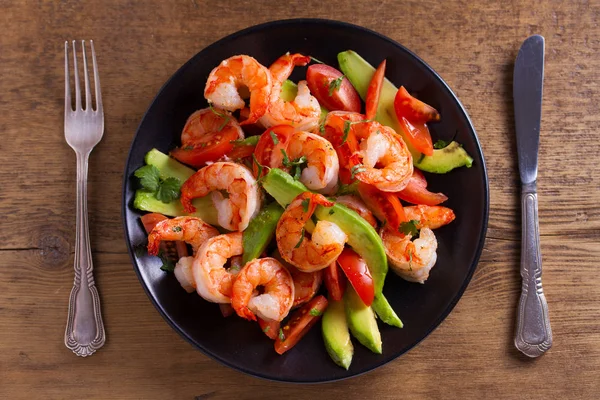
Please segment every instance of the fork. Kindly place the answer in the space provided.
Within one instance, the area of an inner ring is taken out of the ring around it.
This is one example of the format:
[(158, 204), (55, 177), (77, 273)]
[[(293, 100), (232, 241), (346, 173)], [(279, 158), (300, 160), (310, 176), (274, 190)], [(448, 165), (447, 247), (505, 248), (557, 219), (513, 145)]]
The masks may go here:
[(85, 357), (91, 355), (105, 343), (105, 332), (101, 314), (100, 301), (93, 277), (93, 268), (89, 237), (87, 206), (87, 176), (89, 155), (94, 147), (102, 139), (104, 128), (104, 119), (99, 77), (93, 42), (90, 39), (94, 76), (96, 104), (95, 111), (92, 107), (92, 100), (85, 47), (85, 41), (81, 42), (83, 57), (83, 69), (85, 88), (85, 109), (82, 104), (76, 49), (76, 41), (72, 41), (73, 51), (73, 72), (75, 84), (75, 109), (73, 109), (69, 79), (69, 44), (65, 41), (65, 111), (64, 120), (66, 141), (75, 152), (77, 157), (77, 191), (75, 255), (74, 260), (75, 278), (69, 301), (68, 319), (65, 334), (65, 345), (79, 356)]

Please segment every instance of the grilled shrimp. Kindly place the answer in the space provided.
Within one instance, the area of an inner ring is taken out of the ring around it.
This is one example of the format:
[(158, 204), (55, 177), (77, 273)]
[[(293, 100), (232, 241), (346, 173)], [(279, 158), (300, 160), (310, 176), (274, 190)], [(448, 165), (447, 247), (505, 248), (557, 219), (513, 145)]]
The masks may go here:
[(455, 219), (455, 215), (452, 209), (441, 206), (436, 206), (418, 205), (416, 206), (412, 206), (404, 207), (405, 215), (408, 220), (415, 220), (419, 222), (416, 225), (417, 229), (421, 229), (424, 227), (431, 229), (435, 229), (448, 224)]
[(429, 228), (422, 228), (419, 237), (413, 240), (410, 235), (404, 235), (393, 230), (389, 229), (384, 229), (380, 232), (390, 266), (395, 273), (407, 281), (422, 283), (428, 278), (429, 272), (434, 265), (437, 259), (437, 254), (436, 252), (438, 243), (434, 234)]
[(317, 99), (311, 95), (306, 81), (300, 81), (298, 84), (298, 91), (294, 100), (287, 102), (282, 99), (280, 95), (283, 82), (288, 78), (296, 66), (306, 66), (310, 61), (310, 57), (299, 54), (290, 54), (288, 53), (276, 60), (269, 68), (272, 78), (272, 87), (266, 113), (260, 118), (260, 122), (266, 127), (284, 124), (288, 125), (292, 125), (299, 130), (303, 130), (310, 131), (318, 125), (319, 118), (321, 113), (320, 106)]
[[(334, 192), (337, 186), (339, 169), (339, 162), (337, 154), (330, 142), (324, 138), (313, 133), (300, 131), (294, 133), (288, 141), (285, 153), (289, 160), (297, 160), (304, 156), (306, 157), (306, 165), (302, 170), (300, 177), (300, 181), (306, 185), (308, 189), (320, 192), (324, 194), (330, 194)], [(273, 155), (271, 159), (272, 163), (271, 167), (285, 168), (283, 153)]]
[(202, 244), (210, 238), (219, 234), (215, 228), (198, 218), (185, 216), (186, 217), (178, 217), (170, 219), (166, 219), (160, 222), (153, 228), (148, 237), (148, 244), (147, 248), (150, 255), (157, 255), (159, 250), (159, 246), (162, 240), (169, 241), (183, 241), (191, 245), (194, 252), (195, 253)]
[(335, 224), (327, 221), (318, 221), (315, 226), (310, 238), (306, 236), (305, 225), (310, 219), (318, 204), (329, 207), (335, 205), (321, 195), (308, 192), (304, 192), (295, 198), (286, 209), (278, 222), (276, 230), (276, 238), (279, 252), (284, 260), (304, 272), (313, 272), (327, 267), (331, 262), (335, 261), (342, 251), (348, 236)]
[(404, 141), (398, 137), (394, 130), (375, 121), (360, 123), (355, 131), (360, 142), (358, 151), (351, 158), (356, 178), (361, 181), (373, 185), (383, 192), (396, 192), (402, 190), (408, 183), (413, 171), (412, 157)]
[(216, 162), (199, 170), (184, 183), (181, 188), (181, 202), (185, 210), (190, 213), (196, 211), (191, 202), (193, 198), (206, 196), (210, 193), (217, 212), (218, 223), (225, 229), (243, 231), (247, 227), (250, 220), (259, 211), (261, 198), (260, 191), (255, 179), (250, 171), (242, 165), (231, 162)]
[(228, 259), (241, 255), (243, 253), (242, 232), (231, 232), (233, 233), (224, 234), (213, 237), (206, 241), (202, 247), (198, 250), (193, 262), (193, 275), (196, 286), (197, 293), (203, 298), (208, 301), (216, 303), (230, 303), (231, 301), (233, 283), (235, 274), (233, 266), (230, 271), (224, 268)]
[[(238, 315), (244, 319), (254, 320), (258, 317), (265, 320), (282, 321), (288, 314), (294, 301), (294, 285), (292, 277), (287, 269), (275, 259), (270, 257), (256, 259), (246, 264), (240, 271), (235, 280), (232, 291), (231, 304)], [(258, 288), (262, 288), (260, 294)]]
[(269, 70), (252, 57), (245, 55), (236, 55), (225, 60), (212, 70), (207, 80), (204, 92), (205, 98), (214, 105), (225, 110), (234, 111), (245, 107), (245, 103), (238, 91), (243, 86), (247, 87), (250, 93), (250, 115), (241, 125), (254, 123), (266, 113), (272, 86), (271, 74)]
[(343, 205), (349, 208), (357, 213), (371, 225), (376, 228), (378, 223), (372, 213), (364, 202), (359, 197), (352, 195), (343, 195), (335, 198), (335, 202)]
[(228, 131), (231, 130), (238, 139), (244, 139), (244, 133), (242, 129), (235, 118), (231, 117), (226, 111), (216, 109), (206, 108), (194, 112), (187, 120), (181, 135), (181, 143), (183, 147), (196, 145), (206, 134), (219, 132), (224, 137), (229, 137)]

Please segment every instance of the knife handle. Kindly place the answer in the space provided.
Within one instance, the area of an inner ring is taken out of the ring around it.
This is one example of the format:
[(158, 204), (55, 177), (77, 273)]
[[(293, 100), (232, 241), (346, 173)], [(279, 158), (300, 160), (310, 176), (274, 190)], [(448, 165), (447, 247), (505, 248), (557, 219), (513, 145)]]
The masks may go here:
[(522, 279), (522, 289), (518, 309), (515, 345), (521, 352), (530, 357), (539, 357), (552, 346), (552, 335), (548, 313), (548, 306), (543, 291), (541, 278), (542, 270), (538, 218), (538, 204), (535, 180), (532, 184), (523, 184), (521, 197), (522, 209), (522, 239), (520, 271)]

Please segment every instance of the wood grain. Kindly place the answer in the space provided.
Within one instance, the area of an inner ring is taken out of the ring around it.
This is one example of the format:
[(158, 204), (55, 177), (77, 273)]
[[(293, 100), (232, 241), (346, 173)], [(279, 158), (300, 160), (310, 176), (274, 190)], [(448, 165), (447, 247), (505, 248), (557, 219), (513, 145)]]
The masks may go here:
[[(113, 0), (104, 2), (81, 1), (47, 2), (5, 1), (0, 4), (0, 110), (1, 218), (0, 241), (0, 398), (192, 398), (203, 399), (260, 398), (480, 398), (600, 398), (600, 170), (597, 159), (599, 151), (600, 3), (585, 1), (492, 2), (480, 1), (355, 1), (252, 2), (183, 0), (177, 2)], [(333, 18), (365, 26), (401, 42), (430, 64), (459, 96), (476, 127), (488, 167), (491, 209), (487, 239), (478, 269), (458, 306), (434, 333), (408, 354), (371, 373), (340, 383), (294, 386), (258, 380), (225, 367), (194, 350), (170, 329), (151, 305), (133, 272), (123, 239), (120, 203), (122, 174), (128, 149), (139, 121), (156, 92), (169, 76), (197, 51), (225, 35), (254, 24), (293, 17)], [(104, 348), (85, 360), (74, 357), (62, 343), (72, 272), (75, 217), (75, 158), (63, 138), (63, 40), (90, 38), (96, 41), (106, 113), (106, 135), (90, 157), (89, 206), (93, 253), (108, 339)], [(538, 188), (545, 287), (554, 337), (554, 347), (541, 359), (527, 360), (512, 347), (512, 336), (519, 290), (520, 216), (512, 105), (512, 65), (521, 41), (534, 32), (545, 36), (547, 52)]]

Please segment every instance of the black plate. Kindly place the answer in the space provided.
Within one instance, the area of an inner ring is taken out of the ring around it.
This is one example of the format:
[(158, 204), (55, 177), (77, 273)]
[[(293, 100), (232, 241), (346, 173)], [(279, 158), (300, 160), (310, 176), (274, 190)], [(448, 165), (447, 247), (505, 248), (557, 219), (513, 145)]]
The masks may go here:
[[(123, 214), (126, 240), (135, 270), (151, 301), (170, 325), (188, 341), (206, 354), (231, 367), (258, 377), (289, 382), (322, 382), (342, 379), (369, 371), (394, 359), (412, 348), (434, 330), (451, 311), (463, 293), (476, 267), (484, 242), (488, 216), (488, 186), (484, 161), (475, 131), (463, 107), (442, 79), (427, 65), (410, 51), (388, 38), (369, 30), (349, 24), (325, 20), (302, 19), (272, 22), (248, 28), (218, 41), (200, 52), (179, 69), (159, 92), (142, 120), (132, 144), (125, 170), (123, 194)], [(337, 66), (337, 52), (354, 49), (372, 64), (378, 64), (383, 58), (387, 59), (387, 77), (397, 85), (403, 85), (412, 93), (441, 112), (442, 122), (430, 125), (434, 139), (450, 139), (454, 136), (474, 158), (473, 168), (460, 168), (446, 175), (427, 175), (431, 190), (445, 193), (449, 198), (446, 205), (456, 211), (456, 221), (436, 232), (439, 244), (437, 263), (425, 285), (405, 282), (390, 272), (383, 291), (405, 325), (402, 330), (379, 323), (383, 344), (383, 355), (375, 355), (354, 340), (355, 353), (350, 369), (346, 371), (333, 363), (325, 350), (319, 326), (314, 329), (294, 348), (281, 357), (273, 351), (273, 343), (259, 330), (258, 325), (235, 317), (223, 318), (217, 306), (183, 290), (173, 276), (159, 269), (160, 262), (156, 257), (136, 256), (134, 246), (145, 242), (145, 234), (139, 219), (141, 213), (132, 208), (133, 195), (138, 184), (132, 173), (142, 165), (145, 153), (154, 147), (166, 153), (175, 146), (186, 119), (193, 111), (207, 106), (202, 94), (208, 73), (224, 59), (237, 54), (250, 54), (266, 66), (288, 51), (310, 55), (330, 65)]]

